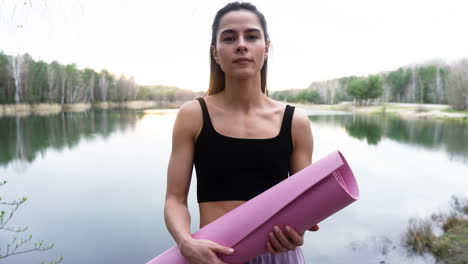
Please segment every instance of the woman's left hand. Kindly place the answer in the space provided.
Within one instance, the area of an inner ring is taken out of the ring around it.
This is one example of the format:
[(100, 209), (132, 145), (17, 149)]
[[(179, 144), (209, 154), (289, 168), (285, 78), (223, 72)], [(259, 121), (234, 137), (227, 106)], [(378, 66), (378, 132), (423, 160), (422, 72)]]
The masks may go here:
[[(275, 226), (272, 232), (269, 233), (269, 242), (267, 242), (267, 247), (269, 252), (273, 254), (277, 254), (283, 252), (291, 250), (295, 250), (298, 246), (302, 246), (304, 241), (304, 233), (298, 233), (290, 226), (285, 225), (284, 230), (280, 230), (279, 226)], [(316, 231), (320, 228), (316, 225), (308, 230), (312, 231)]]

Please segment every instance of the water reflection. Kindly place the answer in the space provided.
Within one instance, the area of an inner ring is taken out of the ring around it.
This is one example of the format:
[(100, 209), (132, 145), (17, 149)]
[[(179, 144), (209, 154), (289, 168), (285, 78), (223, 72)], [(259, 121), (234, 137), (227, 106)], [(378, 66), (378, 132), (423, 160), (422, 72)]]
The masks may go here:
[(134, 129), (136, 123), (143, 115), (142, 111), (132, 110), (117, 110), (92, 110), (84, 112), (65, 112), (55, 115), (44, 116), (10, 117), (6, 117), (0, 118), (0, 166), (5, 166), (14, 161), (19, 161), (28, 163), (32, 163), (38, 155), (43, 154), (49, 148), (61, 151), (66, 148), (70, 149), (77, 146), (81, 139), (92, 139), (96, 137), (108, 138), (113, 132)]
[(468, 126), (464, 123), (458, 121), (442, 120), (407, 120), (392, 116), (354, 115), (326, 115), (322, 116), (308, 116), (312, 123), (329, 124), (344, 127), (350, 136), (367, 141), (368, 145), (378, 145), (382, 139), (387, 138), (406, 144), (417, 146), (432, 150), (442, 150), (446, 152), (451, 160), (456, 160), (468, 164)]

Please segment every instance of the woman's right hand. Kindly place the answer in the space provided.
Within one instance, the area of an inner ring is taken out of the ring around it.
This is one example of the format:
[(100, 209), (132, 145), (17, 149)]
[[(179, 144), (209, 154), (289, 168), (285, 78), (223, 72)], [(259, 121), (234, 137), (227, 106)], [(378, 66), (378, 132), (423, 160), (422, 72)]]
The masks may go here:
[(179, 243), (179, 247), (182, 254), (190, 264), (230, 264), (221, 260), (218, 256), (219, 254), (229, 255), (233, 253), (234, 249), (228, 247), (222, 246), (214, 242), (209, 240), (188, 238), (184, 240)]

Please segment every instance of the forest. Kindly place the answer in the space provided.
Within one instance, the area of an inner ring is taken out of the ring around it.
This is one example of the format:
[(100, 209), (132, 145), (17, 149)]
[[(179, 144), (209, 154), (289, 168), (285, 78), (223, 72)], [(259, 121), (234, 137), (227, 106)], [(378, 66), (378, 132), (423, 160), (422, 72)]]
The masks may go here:
[(13, 56), (7, 55), (0, 51), (0, 104), (29, 103), (27, 104), (44, 103), (73, 104), (77, 103), (122, 102), (133, 100), (176, 101), (193, 100), (199, 93), (177, 87), (162, 85), (138, 85), (133, 77), (127, 77), (123, 75), (117, 76), (104, 69), (98, 72), (90, 68), (78, 69), (76, 64), (63, 65), (56, 61), (49, 63), (42, 61), (36, 61), (28, 54)]
[(311, 83), (309, 87), (305, 89), (292, 89), (273, 92), (272, 97), (276, 99), (291, 102), (314, 103), (335, 104), (344, 101), (355, 101), (357, 105), (373, 103), (395, 102), (400, 103), (443, 104), (448, 104), (457, 110), (468, 110), (468, 59), (463, 59), (451, 64), (446, 64), (442, 62), (424, 64), (406, 67), (401, 67), (393, 71), (385, 72), (367, 76), (350, 76), (342, 78)]
[[(13, 56), (7, 55), (0, 51), (0, 104), (30, 103), (54, 103), (63, 104), (109, 102), (122, 102), (134, 100), (145, 100), (170, 102), (191, 100), (204, 93), (171, 86), (159, 85), (138, 85), (133, 77), (117, 76), (104, 69), (98, 72), (90, 68), (78, 69), (76, 64), (63, 65), (56, 61), (49, 63), (42, 61), (36, 61), (28, 54)], [(334, 104), (344, 101), (354, 101), (356, 105), (391, 102), (404, 103), (437, 104), (448, 104), (457, 110), (468, 110), (468, 59), (463, 59), (449, 65), (443, 62), (437, 62), (398, 68), (394, 71), (384, 72), (366, 76), (349, 76), (331, 80), (312, 82), (308, 88), (274, 91), (270, 94), (272, 98), (283, 101), (292, 102)]]

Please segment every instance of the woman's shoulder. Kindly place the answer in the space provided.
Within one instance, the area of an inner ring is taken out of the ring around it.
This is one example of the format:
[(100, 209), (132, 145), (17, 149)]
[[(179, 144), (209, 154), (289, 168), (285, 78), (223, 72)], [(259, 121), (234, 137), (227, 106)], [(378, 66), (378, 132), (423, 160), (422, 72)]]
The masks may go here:
[(176, 122), (181, 123), (182, 123), (186, 130), (187, 129), (188, 129), (192, 131), (198, 131), (202, 125), (203, 121), (203, 117), (201, 108), (200, 103), (196, 100), (192, 100), (187, 102), (186, 102), (180, 107), (178, 112), (177, 115)]
[(270, 98), (271, 102), (279, 108), (284, 109), (285, 109), (287, 105), (288, 105), (295, 108), (294, 109), (292, 120), (293, 130), (299, 130), (299, 131), (310, 124), (310, 120), (309, 120), (307, 115), (304, 111), (303, 109), (295, 107), (295, 106), (290, 104), (278, 101), (275, 100)]
[(283, 102), (279, 101), (269, 98), (271, 104), (275, 105), (276, 108), (284, 110), (286, 107), (288, 105), (294, 108), (293, 118), (293, 122), (298, 122), (296, 121), (303, 122), (306, 120), (308, 121), (308, 118), (306, 114), (303, 109), (299, 108), (296, 107), (296, 106)]
[(179, 113), (178, 114), (180, 115), (192, 117), (199, 115), (201, 113), (201, 109), (200, 104), (197, 99), (185, 102), (179, 109)]

